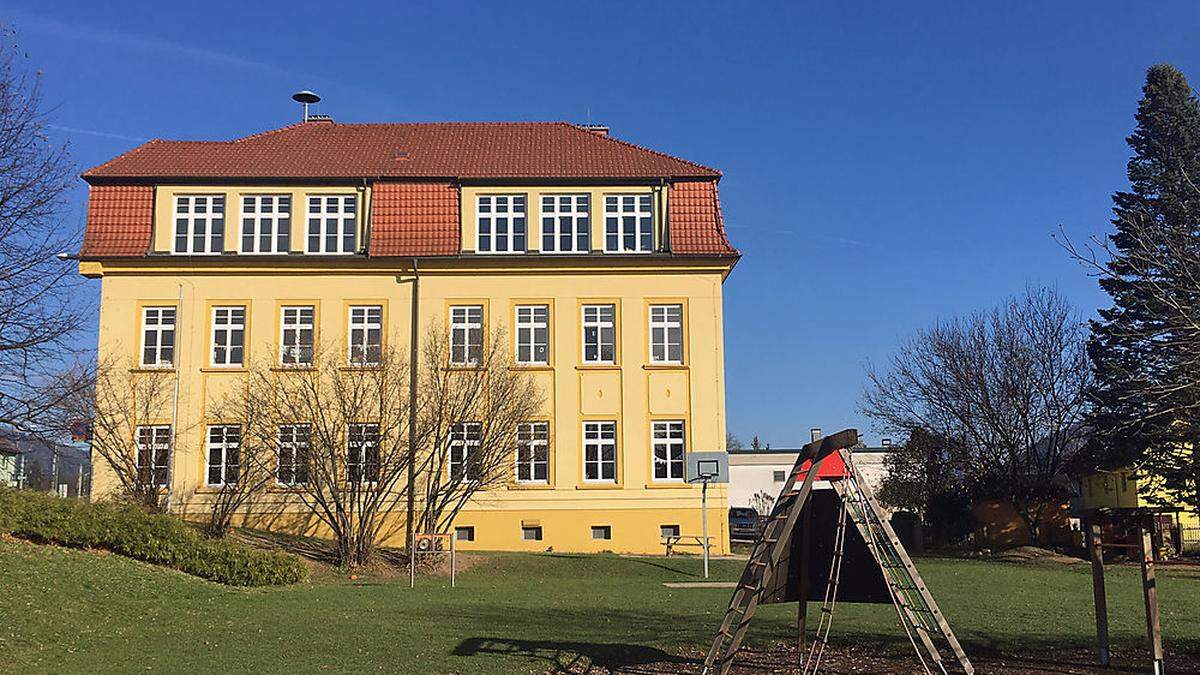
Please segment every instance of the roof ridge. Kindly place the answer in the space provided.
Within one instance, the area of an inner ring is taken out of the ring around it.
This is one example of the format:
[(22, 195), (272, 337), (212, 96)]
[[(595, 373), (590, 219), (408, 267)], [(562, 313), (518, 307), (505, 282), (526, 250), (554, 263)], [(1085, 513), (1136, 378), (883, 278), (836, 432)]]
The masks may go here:
[(266, 130), (227, 141), (214, 141), (220, 143), (227, 143), (234, 144), (284, 132), (291, 129), (298, 128), (307, 123), (306, 121), (302, 121), (276, 128)]
[(153, 138), (124, 152), (105, 162), (87, 169), (80, 174), (82, 178), (94, 172), (101, 170), (118, 161), (126, 158), (152, 145), (164, 143), (163, 139)]
[(707, 171), (714, 173), (718, 178), (724, 175), (721, 171), (705, 165), (678, 157), (608, 135), (600, 135), (576, 124), (568, 122), (558, 122), (572, 128), (579, 132), (588, 134), (594, 137), (642, 151), (664, 158), (679, 162)]

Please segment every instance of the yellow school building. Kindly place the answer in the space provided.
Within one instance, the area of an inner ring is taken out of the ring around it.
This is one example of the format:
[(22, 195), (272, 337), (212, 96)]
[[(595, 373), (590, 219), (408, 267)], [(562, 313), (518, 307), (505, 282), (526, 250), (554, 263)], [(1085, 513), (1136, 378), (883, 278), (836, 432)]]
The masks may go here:
[[(82, 174), (91, 191), (79, 273), (100, 282), (99, 354), (102, 363), (124, 363), (132, 376), (169, 373), (178, 392), (170, 407), (139, 423), (139, 457), (170, 462), (171, 510), (187, 518), (205, 519), (211, 497), (206, 409), (260, 358), (286, 364), (317, 342), (340, 341), (375, 330), (383, 343), (407, 354), (413, 313), (411, 278), (419, 277), (418, 324), (467, 320), (505, 331), (517, 367), (528, 371), (544, 394), (544, 409), (535, 423), (546, 449), (531, 466), (513, 466), (513, 480), (472, 500), (453, 523), (461, 549), (661, 553), (663, 536), (701, 534), (700, 487), (682, 480), (685, 453), (726, 449), (722, 286), (739, 258), (724, 229), (716, 170), (616, 139), (605, 128), (558, 123), (344, 124), (317, 118), (231, 141), (151, 141)], [(708, 519), (716, 553), (729, 551), (725, 486), (708, 490)], [(246, 509), (248, 521), (284, 502), (311, 533), (312, 523), (282, 488), (268, 491)], [(111, 469), (96, 461), (93, 495), (103, 499), (118, 488)], [(594, 454), (595, 437), (615, 452)]]

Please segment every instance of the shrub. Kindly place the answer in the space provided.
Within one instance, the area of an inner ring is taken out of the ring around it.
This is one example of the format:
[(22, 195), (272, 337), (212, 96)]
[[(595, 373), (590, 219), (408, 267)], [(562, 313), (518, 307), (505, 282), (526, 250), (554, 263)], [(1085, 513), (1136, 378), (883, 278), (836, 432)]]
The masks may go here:
[(40, 493), (0, 488), (0, 532), (34, 541), (75, 548), (102, 549), (135, 559), (176, 569), (206, 579), (235, 586), (264, 586), (296, 583), (306, 578), (306, 569), (299, 559), (290, 554), (257, 550), (233, 541), (209, 539), (174, 516), (147, 513), (135, 506), (104, 503), (91, 504)]

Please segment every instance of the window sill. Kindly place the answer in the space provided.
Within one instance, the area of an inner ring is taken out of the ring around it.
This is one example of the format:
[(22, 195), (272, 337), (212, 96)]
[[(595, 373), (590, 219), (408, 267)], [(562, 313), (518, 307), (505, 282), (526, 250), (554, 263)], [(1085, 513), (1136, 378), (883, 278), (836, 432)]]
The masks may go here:
[(661, 481), (659, 482), (651, 482), (644, 485), (645, 489), (688, 489), (692, 488), (692, 485), (684, 481), (675, 482)]
[(363, 365), (349, 365), (341, 366), (337, 369), (341, 372), (362, 372), (383, 371), (383, 364), (365, 364)]
[(622, 367), (618, 364), (583, 364), (575, 366), (575, 370), (586, 371), (619, 371)]
[(272, 372), (316, 372), (317, 368), (311, 365), (298, 366), (274, 366), (269, 369)]
[(619, 483), (586, 482), (575, 486), (575, 489), (580, 490), (618, 490), (624, 487)]
[(450, 364), (445, 367), (445, 371), (459, 371), (466, 372), (485, 371), (487, 367), (477, 364)]
[(548, 483), (536, 483), (508, 482), (507, 488), (514, 491), (529, 490), (551, 490), (555, 489), (555, 485)]
[(642, 370), (652, 371), (656, 370), (661, 371), (685, 371), (690, 369), (687, 363), (680, 364), (662, 363), (650, 363), (642, 366)]
[(555, 369), (553, 365), (545, 364), (516, 364), (508, 367), (509, 370), (518, 371), (526, 371), (537, 372), (554, 371)]
[(203, 373), (244, 373), (249, 371), (245, 366), (231, 367), (219, 367), (210, 366), (206, 367), (202, 367), (198, 370)]
[(155, 367), (153, 366), (140, 366), (129, 368), (129, 373), (173, 373), (176, 369), (172, 366)]

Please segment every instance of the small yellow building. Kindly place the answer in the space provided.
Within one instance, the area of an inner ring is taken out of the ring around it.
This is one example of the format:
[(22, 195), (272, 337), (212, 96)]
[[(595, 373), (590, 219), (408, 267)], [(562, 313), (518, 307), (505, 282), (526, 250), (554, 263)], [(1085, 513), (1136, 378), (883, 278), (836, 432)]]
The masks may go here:
[[(1082, 477), (1080, 483), (1083, 506), (1085, 510), (1100, 508), (1136, 508), (1162, 505), (1162, 500), (1153, 500), (1154, 489), (1145, 485), (1146, 481), (1139, 481), (1134, 467), (1124, 467), (1118, 469), (1096, 472)], [(1200, 528), (1200, 518), (1196, 513), (1185, 509), (1178, 513), (1178, 520), (1181, 526), (1187, 528)]]
[[(179, 387), (176, 405), (138, 430), (139, 458), (170, 477), (171, 508), (185, 517), (202, 518), (212, 493), (207, 406), (254, 359), (271, 358), (286, 366), (320, 340), (374, 340), (407, 351), (412, 309), (410, 277), (419, 272), (419, 323), (448, 321), (504, 327), (515, 362), (534, 376), (546, 399), (542, 416), (529, 422), (542, 448), (522, 467), (514, 455), (513, 478), (506, 487), (476, 498), (454, 522), (463, 549), (660, 552), (663, 534), (700, 534), (700, 489), (682, 481), (684, 453), (725, 449), (722, 285), (739, 257), (723, 230), (715, 170), (611, 138), (603, 128), (553, 123), (339, 124), (324, 118), (313, 120), (227, 142), (151, 141), (83, 174), (91, 194), (79, 272), (102, 283), (98, 350), (104, 363), (128, 362), (131, 373), (168, 371)], [(709, 515), (716, 552), (728, 552), (726, 492), (718, 485), (709, 492)], [(115, 484), (102, 461), (95, 468), (94, 493), (102, 498)]]

